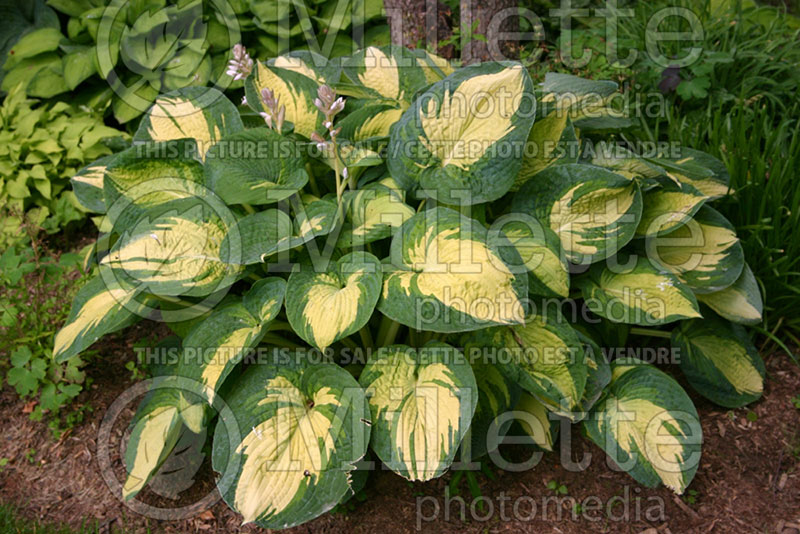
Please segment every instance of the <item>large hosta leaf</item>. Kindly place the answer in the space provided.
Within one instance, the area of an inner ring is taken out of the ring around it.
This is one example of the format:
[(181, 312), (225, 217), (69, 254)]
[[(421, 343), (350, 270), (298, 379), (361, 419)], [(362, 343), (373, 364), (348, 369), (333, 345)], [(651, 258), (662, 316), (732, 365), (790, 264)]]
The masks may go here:
[[(370, 433), (369, 409), (363, 391), (348, 372), (334, 364), (312, 364), (293, 355), (288, 362), (278, 362), (253, 366), (244, 373), (226, 400), (236, 417), (218, 422), (213, 444), (212, 465), (217, 472), (233, 471), (229, 484), (222, 484), (224, 500), (243, 516), (245, 523), (254, 522), (264, 528), (280, 529), (291, 527), (314, 518), (333, 508), (350, 490), (350, 472), (366, 452)], [(230, 425), (241, 435), (237, 441), (228, 429)]]
[(172, 365), (168, 365), (158, 371), (150, 386), (150, 391), (141, 402), (131, 423), (131, 431), (125, 452), (125, 460), (127, 477), (122, 489), (122, 498), (131, 500), (155, 476), (172, 453), (181, 436), (190, 433), (200, 434), (205, 430), (203, 405), (199, 401), (198, 392), (191, 390), (193, 382), (189, 382), (169, 373), (176, 368)]
[(694, 389), (703, 396), (724, 407), (737, 408), (757, 400), (762, 395), (765, 372), (764, 363), (743, 328), (735, 324), (731, 324), (709, 312), (706, 318), (681, 323), (679, 327), (672, 332), (672, 344), (679, 352), (681, 369)]
[(158, 390), (140, 405), (127, 446), (125, 457), (128, 475), (122, 491), (123, 498), (128, 499), (132, 498), (142, 489), (171, 451), (178, 439), (181, 427), (180, 413), (172, 392), (165, 390)]
[(139, 289), (124, 283), (116, 278), (105, 267), (101, 267), (100, 275), (93, 278), (78, 291), (72, 303), (70, 313), (64, 325), (55, 336), (53, 352), (53, 356), (56, 362), (62, 362), (77, 355), (103, 336), (129, 326), (148, 310), (145, 299), (138, 295)]
[(364, 252), (355, 252), (346, 255), (330, 265), (325, 272), (315, 272), (310, 264), (303, 265), (289, 277), (286, 304), (288, 320), (295, 332), (308, 343), (324, 351), (331, 344), (356, 332), (364, 326), (371, 317), (380, 294), (382, 282), (382, 270), (380, 261), (371, 254)]
[(642, 209), (642, 196), (638, 185), (633, 181), (602, 168), (583, 164), (564, 164), (548, 168), (538, 174), (535, 180), (528, 181), (514, 198), (513, 205), (514, 211), (530, 214), (548, 223), (550, 227), (560, 238), (567, 257), (574, 263), (590, 263), (604, 259), (616, 253), (632, 238), (639, 222)]
[(319, 54), (306, 50), (296, 50), (268, 60), (268, 65), (296, 72), (305, 76), (313, 80), (319, 84), (335, 84), (339, 79), (341, 73), (341, 69), (337, 61), (330, 60)]
[(545, 117), (536, 121), (530, 131), (521, 168), (512, 187), (513, 192), (517, 190), (535, 175), (559, 160), (561, 156), (559, 150), (567, 150), (571, 147), (566, 144), (571, 141), (576, 141), (574, 129), (568, 119), (568, 114), (555, 109)]
[(379, 183), (374, 183), (355, 191), (345, 193), (344, 199), (347, 205), (348, 224), (343, 227), (340, 242), (345, 246), (354, 246), (361, 245), (385, 238), (390, 236), (415, 214), (414, 209), (404, 203), (401, 194)]
[(478, 392), (472, 369), (463, 355), (454, 348), (443, 343), (432, 342), (418, 350), (402, 345), (381, 348), (375, 358), (370, 360), (362, 372), (360, 382), (367, 392), (373, 423), (371, 446), (383, 463), (405, 478), (424, 481), (440, 476), (451, 464), (461, 441), (468, 429), (478, 401)]
[(475, 354), (475, 360), (467, 354), (473, 370), (478, 390), (478, 403), (468, 432), (461, 447), (466, 454), (466, 458), (477, 459), (492, 451), (496, 450), (505, 435), (513, 422), (513, 418), (502, 416), (515, 406), (520, 396), (521, 390), (516, 384), (507, 380), (499, 370), (495, 364), (489, 361), (480, 354)]
[(386, 104), (368, 105), (354, 111), (336, 123), (341, 129), (341, 138), (356, 142), (365, 142), (373, 140), (383, 140), (389, 135), (390, 129), (402, 116), (403, 111), (395, 106)]
[(281, 68), (276, 66), (269, 66), (261, 62), (256, 62), (256, 67), (253, 73), (245, 80), (245, 92), (248, 105), (259, 113), (266, 111), (261, 96), (262, 89), (270, 89), (278, 102), (278, 106), (285, 106), (285, 120), (293, 126), (293, 132), (308, 138), (314, 132), (321, 129), (322, 115), (314, 104), (319, 84), (313, 79), (292, 69)]
[(205, 389), (204, 394), (209, 403), (213, 403), (217, 392), (225, 379), (248, 351), (256, 347), (263, 338), (269, 325), (283, 306), (286, 283), (282, 278), (272, 277), (257, 281), (244, 297), (232, 303), (218, 307), (207, 317), (196, 324), (183, 341), (183, 358), (179, 371), (181, 375), (192, 379), (203, 385)]
[(748, 324), (757, 324), (761, 322), (763, 310), (763, 302), (758, 284), (752, 271), (748, 264), (745, 264), (741, 274), (734, 284), (720, 291), (697, 295), (697, 299), (711, 308), (721, 316), (735, 323)]
[(667, 234), (690, 220), (703, 204), (707, 197), (692, 186), (688, 184), (677, 185), (671, 182), (662, 188), (644, 194), (644, 202), (642, 216), (636, 231), (636, 236), (654, 236)]
[(515, 274), (508, 265), (521, 265), (519, 255), (510, 243), (500, 246), (500, 237), (492, 243), (487, 243), (487, 232), (481, 224), (445, 207), (422, 211), (409, 219), (393, 237), (389, 262), (384, 267), (383, 295), (378, 307), (381, 312), (396, 321), (416, 329), (443, 332), (456, 332), (473, 330), (492, 325), (520, 323), (524, 320), (524, 311), (520, 299), (525, 297), (527, 288), (525, 273)]
[(335, 202), (328, 199), (314, 199), (303, 205), (298, 205), (294, 221), (284, 210), (270, 209), (245, 216), (231, 227), (224, 239), (222, 249), (230, 251), (231, 256), (226, 262), (245, 265), (264, 262), (272, 255), (299, 247), (317, 237), (326, 235), (332, 231), (336, 223), (337, 207)]
[(297, 143), (282, 136), (270, 129), (264, 127), (251, 129), (227, 136), (209, 151), (205, 167), (205, 184), (228, 204), (249, 204), (253, 205), (274, 203), (289, 197), (303, 187), (308, 182), (308, 175), (304, 167), (305, 163)]
[(520, 397), (514, 408), (521, 427), (537, 446), (547, 451), (552, 451), (559, 430), (558, 417), (553, 415), (551, 411), (537, 398), (529, 393), (525, 392)]
[(130, 284), (160, 295), (204, 296), (235, 283), (241, 269), (235, 262), (222, 261), (231, 259), (231, 252), (221, 247), (229, 226), (216, 213), (200, 203), (184, 211), (178, 212), (172, 211), (140, 219), (134, 227), (124, 229), (119, 239), (101, 263), (111, 268), (115, 276), (120, 276)]
[(435, 84), (417, 99), (392, 129), (387, 162), (391, 174), (406, 189), (418, 187), (426, 194), (446, 204), (458, 205), (479, 203), (496, 200), (511, 188), (519, 172), (522, 159), (514, 154), (521, 154), (533, 123), (535, 103), (532, 97), (532, 84), (526, 70), (517, 63), (485, 63), (464, 68)]
[(92, 212), (99, 213), (106, 213), (106, 206), (103, 194), (104, 180), (104, 176), (107, 165), (114, 159), (114, 156), (106, 156), (80, 169), (70, 180), (75, 196), (83, 207)]
[(216, 206), (220, 213), (227, 212), (227, 207), (203, 185), (203, 165), (197, 160), (196, 143), (185, 140), (165, 142), (147, 142), (133, 146), (117, 155), (108, 163), (103, 174), (103, 190), (108, 220), (122, 231), (131, 227), (147, 214), (152, 216), (158, 212), (190, 206), (201, 202)]
[(220, 92), (213, 88), (199, 87), (188, 87), (159, 96), (142, 120), (134, 138), (135, 142), (157, 141), (171, 141), (188, 138), (195, 140), (201, 160), (208, 150), (224, 136), (241, 131), (244, 127), (236, 107)]
[(489, 233), (490, 243), (498, 236), (504, 238), (514, 246), (522, 261), (522, 265), (529, 273), (529, 293), (538, 295), (567, 297), (569, 293), (569, 270), (567, 262), (561, 251), (561, 243), (557, 235), (549, 228), (533, 217), (518, 213), (502, 216), (494, 222)]
[(422, 68), (420, 60), (415, 52), (403, 47), (393, 45), (378, 48), (373, 46), (357, 52), (346, 61), (344, 69), (349, 78), (362, 87), (374, 98), (386, 100), (392, 102), (397, 106), (408, 107), (416, 92), (430, 83), (426, 77), (426, 71)]
[(553, 411), (572, 419), (577, 418), (573, 410), (579, 406), (586, 384), (588, 369), (583, 347), (576, 333), (557, 310), (548, 310), (546, 315), (530, 315), (525, 320), (525, 324), (491, 329), (475, 333), (464, 347), (470, 355), (476, 350), (490, 350), (497, 355), (497, 364), (501, 372), (509, 379), (531, 394), (535, 395)]
[(696, 410), (690, 398), (675, 380), (653, 366), (634, 359), (617, 359), (611, 365), (613, 378), (607, 390), (595, 407), (590, 417), (582, 423), (590, 439), (606, 452), (615, 463), (643, 485), (653, 487), (663, 483), (678, 494), (682, 494), (691, 481), (699, 465), (702, 433)]
[(690, 289), (682, 283), (670, 272), (656, 267), (645, 257), (630, 257), (624, 256), (617, 265), (595, 264), (587, 274), (576, 278), (575, 283), (580, 289), (589, 309), (595, 313), (614, 322), (645, 325), (659, 325), (700, 316), (696, 298)]
[(600, 347), (592, 338), (577, 329), (578, 338), (583, 343), (587, 366), (587, 379), (581, 403), (582, 410), (587, 414), (589, 409), (596, 403), (611, 380), (611, 372), (610, 367), (605, 355)]
[(729, 174), (723, 162), (706, 153), (681, 146), (679, 154), (669, 154), (656, 158), (648, 158), (649, 162), (653, 163), (666, 170), (668, 176), (674, 181), (692, 186), (710, 199), (719, 198), (729, 193)]
[(554, 107), (561, 112), (568, 112), (569, 116), (576, 126), (582, 130), (594, 130), (617, 129), (629, 126), (633, 123), (622, 112), (611, 105), (619, 84), (609, 80), (593, 80), (582, 78), (569, 74), (550, 72), (545, 75), (545, 80), (542, 86), (543, 95), (541, 100), (543, 104)]
[(734, 228), (721, 214), (706, 204), (696, 214), (693, 219), (665, 236), (652, 238), (647, 243), (647, 254), (650, 259), (664, 268), (670, 270), (696, 293), (712, 293), (723, 289), (731, 285), (740, 277), (744, 264), (744, 253)]

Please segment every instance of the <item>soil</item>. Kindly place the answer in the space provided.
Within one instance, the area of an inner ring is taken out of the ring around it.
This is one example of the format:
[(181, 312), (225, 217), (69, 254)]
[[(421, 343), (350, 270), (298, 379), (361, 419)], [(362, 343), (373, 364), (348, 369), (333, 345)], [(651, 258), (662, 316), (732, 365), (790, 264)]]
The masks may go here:
[[(452, 499), (445, 517), (445, 489), (453, 474), (424, 484), (410, 483), (387, 471), (372, 473), (362, 497), (288, 533), (369, 533), (432, 532), (521, 532), (583, 534), (589, 532), (662, 534), (711, 533), (761, 533), (800, 534), (800, 412), (790, 400), (800, 395), (800, 370), (783, 353), (765, 356), (769, 376), (762, 400), (745, 408), (729, 412), (695, 397), (703, 428), (704, 444), (699, 470), (687, 493), (681, 499), (665, 488), (645, 489), (607, 463), (601, 450), (581, 437), (577, 426), (572, 428), (572, 460), (580, 460), (587, 452), (593, 459), (584, 471), (574, 472), (563, 468), (558, 452), (546, 454), (535, 468), (516, 473), (492, 468), (492, 478), (482, 474), (477, 477), (483, 497), (470, 508), (473, 499), (463, 480), (460, 497), (466, 500), (464, 521), (460, 516), (461, 500)], [(241, 518), (221, 501), (189, 518), (176, 521), (158, 520), (141, 516), (114, 497), (102, 477), (98, 461), (98, 431), (107, 408), (123, 391), (135, 384), (124, 364), (134, 358), (133, 342), (148, 334), (164, 335), (154, 324), (142, 324), (96, 344), (98, 355), (88, 370), (94, 382), (79, 398), (78, 404), (92, 407), (84, 422), (55, 442), (45, 424), (28, 420), (29, 408), (8, 386), (0, 392), (0, 457), (11, 460), (0, 472), (0, 500), (14, 504), (23, 517), (79, 526), (95, 518), (101, 532), (226, 533), (266, 532), (252, 525), (241, 526)], [(175, 501), (146, 490), (136, 498), (155, 506), (175, 508), (192, 503), (213, 489), (212, 473), (206, 459), (192, 486)], [(530, 447), (502, 446), (503, 458), (520, 461), (531, 455)], [(119, 475), (123, 468), (116, 447), (112, 447), (111, 469)], [(126, 424), (118, 424), (112, 432), (112, 441), (119, 442)], [(560, 494), (547, 487), (552, 480), (562, 487)], [(135, 403), (122, 413), (131, 418)]]

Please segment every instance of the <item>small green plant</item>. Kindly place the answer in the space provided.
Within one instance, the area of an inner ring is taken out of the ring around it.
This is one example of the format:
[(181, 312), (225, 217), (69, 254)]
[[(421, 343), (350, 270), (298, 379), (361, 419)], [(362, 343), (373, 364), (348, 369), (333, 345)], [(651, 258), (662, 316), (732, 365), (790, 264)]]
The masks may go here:
[(758, 416), (755, 412), (751, 411), (746, 412), (746, 417), (747, 421), (751, 422), (755, 422), (758, 420)]
[(35, 448), (29, 448), (25, 453), (25, 459), (31, 464), (35, 463), (35, 457), (37, 452)]
[(551, 480), (546, 484), (546, 488), (552, 492), (557, 495), (568, 495), (568, 489), (566, 485), (562, 484), (555, 480)]
[(80, 256), (76, 254), (62, 254), (57, 258), (45, 255), (33, 229), (29, 229), (32, 247), (18, 250), (14, 247), (8, 248), (0, 257), (0, 348), (9, 355), (8, 361), (0, 361), (0, 367), (5, 379), (21, 397), (36, 400), (35, 405), (30, 414), (30, 419), (40, 421), (48, 414), (48, 423), (55, 436), (80, 421), (83, 408), (65, 414), (62, 410), (71, 404), (86, 385), (87, 379), (83, 370), (84, 358), (78, 358), (71, 362), (57, 363), (52, 360), (52, 342), (54, 333), (67, 317), (65, 302), (75, 291), (74, 283), (80, 279)]
[[(340, 61), (320, 65), (312, 55), (294, 55), (295, 71), (249, 60), (244, 49), (229, 71), (244, 80), (246, 103), (263, 122), (257, 126), (221, 93), (194, 87), (163, 95), (140, 123), (135, 146), (94, 166), (103, 183), (75, 190), (82, 204), (106, 216), (108, 232), (96, 249), (97, 274), (78, 290), (67, 322), (55, 337), (53, 356), (61, 364), (77, 357), (100, 338), (146, 317), (159, 316), (178, 336), (161, 342), (152, 393), (144, 398), (132, 423), (126, 454), (125, 499), (136, 497), (170, 455), (185, 428), (198, 435), (214, 424), (211, 467), (231, 483), (222, 492), (225, 501), (248, 521), (266, 528), (287, 528), (316, 518), (356, 491), (359, 461), (371, 450), (380, 461), (407, 480), (423, 482), (442, 476), (461, 454), (471, 461), (494, 451), (511, 424), (494, 426), (500, 415), (513, 410), (525, 415), (525, 431), (540, 449), (553, 450), (559, 421), (570, 420), (644, 486), (663, 484), (682, 495), (694, 477), (701, 446), (699, 417), (691, 399), (675, 378), (634, 356), (606, 360), (607, 349), (643, 336), (665, 338), (680, 355), (679, 369), (697, 393), (724, 407), (740, 408), (761, 397), (766, 367), (742, 325), (760, 322), (764, 302), (732, 225), (711, 204), (729, 194), (729, 176), (721, 161), (703, 152), (680, 147), (648, 154), (612, 144), (606, 133), (628, 123), (610, 108), (618, 84), (549, 72), (538, 89), (520, 62), (488, 62), (458, 69), (424, 50), (372, 46)], [(566, 486), (553, 479), (547, 486), (559, 496), (567, 493)], [(215, 418), (222, 398), (234, 416)], [(670, 467), (657, 454), (663, 446), (670, 448)], [(470, 471), (459, 470), (470, 485), (478, 486)]]
[(800, 410), (800, 395), (796, 396), (791, 399), (791, 402), (796, 409)]
[(699, 496), (699, 492), (695, 490), (691, 489), (683, 496), (683, 501), (690, 505), (695, 505)]
[(71, 223), (86, 218), (88, 211), (82, 207), (69, 187), (69, 180), (87, 163), (112, 153), (112, 149), (102, 142), (108, 138), (125, 139), (127, 134), (104, 125), (101, 116), (74, 107), (64, 102), (46, 105), (26, 97), (20, 86), (11, 88), (0, 109), (0, 204), (2, 208), (2, 222), (0, 226), (0, 251), (16, 242), (28, 240), (27, 233), (20, 230), (27, 225), (36, 225), (49, 234), (57, 232)]

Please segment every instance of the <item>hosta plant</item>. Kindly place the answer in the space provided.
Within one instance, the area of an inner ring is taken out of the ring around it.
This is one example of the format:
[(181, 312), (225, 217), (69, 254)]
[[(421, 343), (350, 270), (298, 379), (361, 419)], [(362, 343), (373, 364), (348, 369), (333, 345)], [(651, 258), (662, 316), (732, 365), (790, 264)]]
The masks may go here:
[[(76, 194), (87, 207), (106, 215), (108, 232), (99, 238), (94, 257), (99, 275), (80, 290), (66, 325), (55, 338), (55, 359), (72, 358), (103, 336), (144, 318), (166, 321), (179, 339), (164, 341), (181, 355), (159, 363), (152, 385), (132, 423), (125, 456), (128, 475), (121, 493), (131, 499), (149, 482), (184, 433), (214, 429), (212, 462), (224, 500), (248, 521), (271, 529), (297, 525), (330, 510), (363, 484), (371, 462), (378, 461), (409, 480), (429, 480), (494, 450), (511, 425), (509, 410), (540, 448), (553, 449), (560, 420), (573, 421), (639, 483), (685, 491), (698, 467), (702, 435), (693, 401), (673, 376), (680, 371), (699, 394), (725, 407), (739, 407), (760, 397), (765, 367), (740, 324), (759, 322), (763, 303), (732, 227), (710, 204), (728, 192), (726, 169), (709, 155), (686, 149), (662, 153), (638, 153), (607, 142), (608, 132), (625, 121), (608, 104), (617, 86), (555, 74), (536, 86), (520, 63), (485, 63), (456, 69), (426, 52), (373, 46), (336, 65), (320, 63), (311, 55), (294, 55), (291, 62), (231, 65), (245, 79), (246, 103), (265, 120), (262, 126), (245, 129), (236, 106), (214, 91), (196, 88), (161, 96), (140, 125), (133, 148), (93, 165), (75, 179)], [(608, 359), (609, 350), (654, 339), (671, 340), (676, 367), (659, 367), (631, 356)]]

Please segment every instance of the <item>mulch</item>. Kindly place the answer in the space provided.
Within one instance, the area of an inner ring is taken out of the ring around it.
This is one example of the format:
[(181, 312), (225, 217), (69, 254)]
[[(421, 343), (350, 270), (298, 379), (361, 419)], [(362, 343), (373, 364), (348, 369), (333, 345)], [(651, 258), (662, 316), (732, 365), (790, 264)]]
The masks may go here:
[[(646, 489), (608, 463), (602, 451), (582, 437), (577, 426), (572, 427), (570, 457), (574, 463), (591, 454), (591, 460), (585, 470), (567, 470), (556, 452), (545, 455), (535, 467), (518, 473), (493, 469), (493, 478), (478, 476), (483, 497), (475, 502), (464, 484), (459, 496), (465, 503), (453, 497), (446, 503), (444, 493), (452, 474), (424, 484), (410, 483), (388, 471), (373, 472), (365, 489), (367, 500), (352, 500), (347, 506), (287, 532), (296, 533), (367, 533), (436, 532), (453, 533), (514, 532), (584, 534), (588, 532), (653, 534), (754, 533), (800, 534), (800, 412), (790, 400), (800, 394), (800, 370), (783, 353), (766, 356), (768, 376), (764, 398), (746, 408), (728, 411), (695, 396), (704, 434), (703, 453), (697, 475), (683, 499), (664, 488)], [(241, 518), (221, 501), (189, 518), (176, 521), (158, 520), (141, 516), (114, 497), (102, 477), (98, 462), (98, 431), (107, 408), (125, 390), (135, 384), (124, 364), (134, 358), (133, 342), (146, 335), (164, 333), (152, 324), (141, 324), (97, 344), (98, 355), (88, 371), (94, 382), (78, 399), (79, 404), (91, 406), (85, 421), (55, 442), (45, 424), (29, 420), (25, 405), (7, 385), (0, 393), (0, 458), (11, 459), (0, 473), (0, 500), (14, 504), (23, 517), (80, 526), (87, 518), (96, 520), (102, 532), (225, 533), (266, 532), (252, 525), (241, 525)], [(212, 474), (207, 457), (190, 487), (173, 500), (146, 489), (138, 498), (152, 506), (175, 508), (191, 503), (214, 489)], [(123, 469), (119, 454), (125, 424), (117, 424), (112, 431), (111, 466), (118, 475)], [(521, 461), (530, 456), (530, 448), (511, 445), (500, 448), (504, 459)], [(567, 492), (557, 495), (546, 486), (553, 480)], [(132, 417), (135, 404), (123, 411), (123, 416)]]

